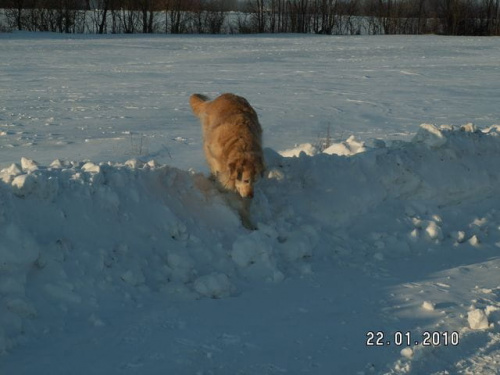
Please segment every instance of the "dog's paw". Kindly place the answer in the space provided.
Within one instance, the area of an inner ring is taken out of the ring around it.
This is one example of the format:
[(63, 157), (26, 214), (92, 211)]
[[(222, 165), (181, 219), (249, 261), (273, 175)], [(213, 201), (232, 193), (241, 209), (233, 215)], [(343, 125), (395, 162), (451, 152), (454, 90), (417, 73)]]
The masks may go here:
[(249, 230), (254, 231), (258, 229), (258, 227), (251, 222), (250, 218), (243, 216), (241, 216), (241, 220), (243, 227), (244, 227)]

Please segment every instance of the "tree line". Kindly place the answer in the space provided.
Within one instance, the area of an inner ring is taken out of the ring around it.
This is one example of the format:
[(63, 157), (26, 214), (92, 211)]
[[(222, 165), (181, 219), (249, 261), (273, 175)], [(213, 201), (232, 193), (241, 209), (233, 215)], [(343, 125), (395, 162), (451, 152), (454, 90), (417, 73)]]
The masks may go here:
[(184, 33), (210, 33), (215, 34), (224, 32), (223, 26), (231, 6), (236, 0), (0, 0), (0, 9), (3, 9), (6, 28), (11, 29), (33, 31), (48, 31), (66, 33), (171, 33), (175, 34)]
[(500, 0), (120, 0), (0, 0), (0, 7), (3, 11), (3, 18), (0, 14), (0, 29), (11, 29), (34, 31), (49, 31), (65, 33), (208, 33), (212, 34), (227, 33), (312, 33), (333, 35), (372, 34), (419, 34), (430, 33), (450, 35), (500, 35)]

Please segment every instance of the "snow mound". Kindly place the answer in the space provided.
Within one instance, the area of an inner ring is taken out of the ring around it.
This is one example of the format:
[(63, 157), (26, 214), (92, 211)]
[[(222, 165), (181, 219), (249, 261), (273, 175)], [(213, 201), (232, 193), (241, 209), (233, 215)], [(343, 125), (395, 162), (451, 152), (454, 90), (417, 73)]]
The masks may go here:
[[(267, 176), (258, 183), (250, 214), (260, 229), (248, 232), (214, 185), (202, 175), (166, 166), (132, 160), (123, 164), (55, 161), (47, 168), (27, 159), (0, 170), (0, 289), (2, 301), (0, 308), (0, 352), (7, 350), (28, 337), (59, 329), (66, 319), (85, 316), (91, 324), (104, 324), (98, 314), (108, 302), (135, 303), (151, 293), (172, 298), (223, 298), (235, 295), (248, 283), (278, 283), (292, 275), (309, 275), (329, 262), (341, 262), (368, 272), (387, 259), (427, 252), (428, 246), (469, 246), (469, 239), (478, 245), (492, 233), (484, 228), (495, 225), (495, 219), (474, 224), (449, 219), (469, 205), (494, 199), (500, 194), (500, 171), (497, 164), (500, 146), (497, 128), (486, 132), (424, 125), (412, 141), (381, 148), (368, 148), (349, 137), (350, 158), (322, 153), (310, 156), (303, 152), (297, 157), (284, 157), (270, 149), (266, 150)], [(471, 326), (484, 327), (483, 320), (470, 316)], [(485, 214), (494, 217), (498, 214), (493, 209)]]
[(331, 155), (333, 154), (338, 155), (349, 156), (357, 154), (366, 151), (365, 143), (357, 140), (354, 136), (350, 136), (346, 141), (334, 144), (327, 148), (323, 152)]
[(489, 323), (488, 318), (484, 310), (475, 308), (468, 312), (468, 318), (467, 318), (470, 328), (476, 330), (481, 329), (485, 329), (489, 328)]
[(318, 151), (317, 147), (310, 143), (306, 143), (298, 145), (297, 145), (293, 148), (281, 151), (280, 150), (280, 155), (284, 156), (285, 157), (293, 157), (300, 156), (301, 153), (304, 153), (305, 155), (312, 156), (317, 155)]
[[(359, 141), (353, 136), (350, 136), (344, 141), (333, 143), (327, 147), (322, 151), (316, 146), (310, 143), (306, 143), (297, 145), (293, 148), (278, 152), (285, 157), (298, 157), (303, 153), (309, 156), (313, 156), (321, 152), (331, 155), (349, 156), (364, 152), (368, 149), (365, 142)], [(383, 141), (377, 140), (374, 142), (375, 146), (381, 146), (382, 148)]]

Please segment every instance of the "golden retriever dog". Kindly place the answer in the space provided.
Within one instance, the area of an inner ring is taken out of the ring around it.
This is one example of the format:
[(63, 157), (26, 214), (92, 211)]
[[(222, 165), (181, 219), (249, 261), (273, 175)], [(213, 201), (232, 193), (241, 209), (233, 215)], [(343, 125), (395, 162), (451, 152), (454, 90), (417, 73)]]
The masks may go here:
[(225, 93), (213, 100), (209, 100), (206, 96), (199, 94), (193, 94), (190, 98), (190, 105), (194, 113), (200, 120), (202, 128), (204, 153), (212, 174), (225, 189), (236, 192), (243, 198), (253, 198), (254, 190), (254, 184), (263, 172), (264, 168), (262, 146), (262, 131), (256, 112), (244, 98), (230, 93)]

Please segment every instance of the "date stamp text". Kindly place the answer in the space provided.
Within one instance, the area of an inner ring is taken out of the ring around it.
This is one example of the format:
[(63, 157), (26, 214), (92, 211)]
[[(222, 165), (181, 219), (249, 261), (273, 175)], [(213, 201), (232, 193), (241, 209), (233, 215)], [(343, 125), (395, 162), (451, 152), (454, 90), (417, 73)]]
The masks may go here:
[(419, 334), (408, 331), (396, 331), (390, 334), (383, 331), (368, 331), (366, 334), (366, 346), (371, 346), (375, 347), (388, 346), (404, 347), (413, 346), (458, 346), (460, 338), (459, 336), (459, 332), (455, 331), (424, 331), (423, 333)]

